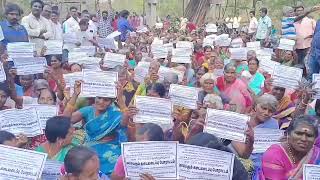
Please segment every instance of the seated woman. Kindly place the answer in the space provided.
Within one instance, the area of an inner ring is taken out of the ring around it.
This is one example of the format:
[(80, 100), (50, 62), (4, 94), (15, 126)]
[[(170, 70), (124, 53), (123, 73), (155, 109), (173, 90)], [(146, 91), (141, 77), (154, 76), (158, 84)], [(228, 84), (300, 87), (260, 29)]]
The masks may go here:
[(48, 155), (48, 159), (54, 160), (58, 161), (63, 162), (67, 152), (71, 149), (73, 145), (71, 144), (72, 142), (73, 134), (75, 129), (71, 126), (71, 123), (70, 118), (60, 116), (56, 116), (51, 118), (47, 121), (45, 130), (45, 134), (47, 141), (36, 148), (36, 151), (41, 152), (47, 153)]
[(96, 153), (90, 149), (86, 147), (82, 146), (78, 146), (71, 149), (70, 149), (65, 158), (64, 162), (64, 166), (62, 170), (60, 180), (87, 180), (91, 179), (98, 180), (106, 180), (109, 178), (99, 171), (100, 169), (99, 159)]
[[(190, 138), (190, 139), (187, 143), (187, 144), (210, 148), (231, 153), (232, 152), (229, 148), (225, 146), (220, 142), (218, 138), (213, 135), (205, 133), (199, 133)], [(234, 160), (233, 174), (232, 177), (233, 180), (247, 180), (248, 178), (248, 174), (246, 170), (240, 161), (236, 157)]]
[(279, 49), (276, 54), (277, 56), (277, 61), (281, 63), (283, 65), (289, 66), (292, 67), (297, 64), (297, 57), (294, 51), (285, 50), (281, 50)]
[(255, 94), (253, 95), (258, 95), (262, 93), (262, 88), (264, 84), (265, 79), (263, 75), (259, 72), (256, 71), (259, 69), (259, 60), (257, 58), (253, 58), (248, 60), (249, 71), (251, 75), (251, 77), (248, 82), (249, 90), (250, 90)]
[(83, 120), (84, 125), (84, 129), (86, 133), (85, 145), (91, 148), (96, 151), (100, 160), (101, 171), (106, 174), (111, 174), (117, 159), (121, 152), (121, 142), (127, 142), (126, 130), (126, 126), (122, 120), (122, 113), (118, 109), (113, 103), (114, 99), (103, 97), (96, 97), (93, 105), (84, 107), (76, 111), (75, 110), (74, 106), (76, 102), (81, 91), (81, 81), (76, 81), (73, 94), (66, 107), (63, 114), (68, 117), (71, 117), (71, 122), (74, 124), (79, 122)]
[(246, 84), (236, 77), (236, 68), (233, 64), (229, 63), (224, 68), (224, 76), (218, 77), (217, 79), (216, 90), (220, 91), (220, 96), (224, 97), (228, 99), (228, 104), (233, 104), (237, 106), (237, 112), (242, 113), (248, 112), (252, 104), (252, 99), (251, 95), (248, 90), (247, 91), (248, 87)]
[(3, 145), (10, 146), (14, 147), (21, 148), (26, 145), (26, 144), (28, 140), (27, 136), (20, 134), (16, 136), (13, 134), (9, 132), (5, 131), (0, 131), (0, 144)]
[(320, 150), (317, 146), (313, 146), (318, 135), (318, 121), (314, 118), (310, 116), (299, 116), (293, 120), (287, 130), (287, 140), (279, 144), (272, 145), (264, 154), (262, 160), (262, 168), (263, 174), (266, 180), (276, 179), (279, 180), (284, 180), (293, 179), (302, 180), (303, 170), (303, 164), (311, 164), (320, 165)]
[[(164, 139), (164, 134), (161, 127), (155, 124), (151, 123), (146, 123), (137, 129), (136, 134), (135, 133), (136, 138), (135, 138), (137, 142), (142, 141), (163, 141)], [(114, 180), (121, 180), (125, 178), (125, 174), (123, 161), (122, 156), (120, 156), (115, 166), (114, 171), (111, 176), (111, 179)]]

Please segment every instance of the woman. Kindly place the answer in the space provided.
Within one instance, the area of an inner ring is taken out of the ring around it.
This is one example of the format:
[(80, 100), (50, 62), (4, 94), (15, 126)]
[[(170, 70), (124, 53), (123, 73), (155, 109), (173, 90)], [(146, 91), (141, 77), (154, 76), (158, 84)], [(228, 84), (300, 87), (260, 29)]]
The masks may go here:
[[(278, 103), (277, 99), (273, 96), (268, 94), (265, 94), (257, 98), (255, 105), (256, 104), (249, 123), (250, 123), (251, 127), (256, 128), (264, 128), (275, 129), (279, 129), (277, 120), (273, 119), (272, 116), (276, 109)], [(251, 179), (258, 180), (259, 178), (259, 174), (260, 174), (262, 170), (261, 169), (262, 153), (255, 153), (251, 154), (250, 158), (253, 162), (254, 169), (253, 178)]]
[[(135, 136), (136, 142), (145, 141), (163, 141), (164, 139), (164, 134), (161, 127), (155, 124), (151, 123), (146, 123), (137, 129)], [(125, 173), (123, 161), (122, 156), (120, 156), (115, 166), (114, 172), (112, 173), (111, 178), (113, 180), (121, 180), (125, 178)]]
[(203, 103), (204, 97), (208, 94), (212, 94), (216, 95), (214, 91), (214, 87), (216, 83), (215, 84), (216, 79), (217, 79), (213, 73), (206, 73), (200, 78), (200, 82), (202, 87), (202, 89), (198, 94), (198, 101), (199, 103)]
[(292, 119), (291, 115), (295, 112), (296, 108), (294, 103), (292, 102), (290, 97), (286, 95), (285, 94), (286, 89), (284, 88), (275, 86), (275, 87), (272, 88), (271, 94), (275, 96), (277, 99), (279, 103), (273, 117), (278, 120), (279, 125), (280, 129), (286, 129), (289, 125)]
[(224, 71), (224, 76), (218, 77), (217, 80), (216, 89), (220, 92), (222, 97), (227, 101), (229, 101), (228, 104), (236, 105), (237, 107), (237, 112), (241, 113), (248, 112), (252, 104), (252, 99), (250, 94), (248, 90), (248, 86), (240, 80), (236, 78), (236, 67), (232, 64), (230, 63), (225, 66)]
[(65, 158), (64, 162), (64, 166), (62, 170), (62, 176), (59, 180), (107, 180), (108, 178), (99, 171), (100, 167), (99, 163), (99, 159), (96, 153), (90, 149), (86, 147), (82, 146), (78, 146), (71, 149), (70, 149)]
[(287, 130), (287, 140), (279, 144), (272, 145), (268, 150), (264, 153), (262, 161), (262, 168), (265, 179), (275, 179), (279, 180), (296, 179), (302, 179), (303, 171), (303, 164), (311, 164), (320, 165), (320, 149), (316, 146), (314, 146), (315, 140), (318, 135), (318, 121), (314, 118), (310, 116), (301, 116), (294, 119), (290, 124)]
[(265, 79), (263, 75), (259, 72), (256, 71), (259, 69), (259, 60), (257, 58), (253, 58), (248, 60), (249, 71), (251, 75), (251, 78), (249, 80), (248, 85), (250, 89), (255, 95), (259, 95), (262, 91), (262, 88), (264, 84)]
[(6, 106), (5, 105), (9, 96), (10, 92), (10, 89), (9, 89), (7, 84), (3, 82), (0, 82), (0, 112), (1, 110), (10, 109), (10, 107)]
[(217, 77), (222, 76), (223, 76), (224, 62), (219, 56), (215, 58), (214, 65), (215, 68), (214, 73)]
[(289, 66), (292, 67), (297, 63), (296, 56), (294, 52), (295, 51), (284, 50), (280, 50), (278, 54), (278, 61), (283, 65)]
[[(232, 152), (229, 148), (225, 146), (220, 142), (218, 138), (217, 138), (213, 135), (205, 133), (199, 133), (192, 137), (191, 138), (187, 143), (187, 144), (194, 145), (211, 148), (214, 149), (231, 153)], [(248, 179), (248, 174), (246, 171), (246, 170), (240, 161), (236, 158), (234, 160), (234, 164), (232, 178), (234, 180), (244, 180)]]
[(199, 61), (202, 62), (203, 62), (202, 65), (204, 67), (207, 69), (209, 68), (209, 64), (212, 58), (212, 56), (213, 50), (211, 46), (206, 46), (202, 49), (204, 49), (204, 54), (203, 58)]
[(75, 129), (71, 126), (71, 122), (69, 118), (60, 116), (56, 116), (51, 118), (47, 121), (45, 130), (45, 134), (47, 141), (36, 148), (36, 151), (46, 153), (48, 154), (48, 159), (63, 162), (66, 155), (68, 151), (72, 148), (72, 144), (71, 144), (73, 136), (73, 133)]
[(48, 67), (48, 78), (47, 80), (51, 89), (55, 92), (57, 92), (59, 87), (57, 86), (61, 84), (58, 83), (63, 80), (63, 74), (67, 73), (67, 71), (62, 68), (62, 56), (60, 55), (52, 55), (50, 61), (50, 67)]
[(85, 144), (97, 152), (100, 162), (101, 171), (106, 174), (110, 174), (112, 171), (117, 159), (121, 152), (120, 145), (121, 147), (121, 142), (126, 142), (127, 138), (125, 132), (125, 128), (122, 124), (122, 114), (113, 104), (114, 100), (110, 98), (102, 97), (96, 97), (93, 105), (84, 107), (76, 111), (75, 110), (74, 106), (76, 102), (81, 91), (81, 81), (76, 81), (74, 88), (74, 92), (66, 107), (64, 111), (64, 115), (71, 118), (71, 122), (74, 124), (79, 122), (83, 120), (84, 128), (86, 135), (86, 140)]
[(0, 145), (12, 146), (13, 147), (21, 148), (27, 144), (28, 139), (26, 135), (20, 134), (16, 136), (13, 134), (9, 132), (5, 131), (0, 131)]

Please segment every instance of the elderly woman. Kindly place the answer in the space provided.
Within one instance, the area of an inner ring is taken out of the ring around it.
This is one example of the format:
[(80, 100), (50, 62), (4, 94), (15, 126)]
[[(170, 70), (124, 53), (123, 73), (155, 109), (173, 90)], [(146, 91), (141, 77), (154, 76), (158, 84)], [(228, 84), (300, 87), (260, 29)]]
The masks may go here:
[(47, 141), (36, 148), (36, 151), (46, 153), (48, 154), (48, 159), (54, 160), (58, 161), (63, 162), (67, 152), (69, 151), (69, 149), (73, 147), (71, 144), (73, 136), (73, 133), (75, 129), (71, 126), (71, 123), (70, 118), (57, 116), (51, 118), (47, 121), (45, 130), (45, 134)]
[(154, 83), (159, 80), (158, 72), (160, 67), (160, 63), (155, 60), (150, 63), (150, 64), (148, 72), (148, 76), (149, 77), (145, 78), (145, 82), (140, 84), (138, 87), (136, 92), (135, 95), (146, 95), (146, 88), (150, 83)]
[(84, 125), (84, 129), (86, 133), (86, 137), (85, 144), (90, 147), (96, 151), (100, 160), (101, 171), (106, 174), (110, 174), (112, 171), (117, 159), (121, 152), (120, 146), (122, 142), (128, 141), (125, 132), (125, 127), (122, 123), (122, 113), (118, 109), (113, 103), (114, 100), (109, 98), (103, 97), (96, 97), (93, 105), (84, 107), (76, 111), (75, 110), (74, 106), (76, 102), (81, 91), (81, 81), (76, 81), (73, 95), (66, 107), (64, 111), (64, 115), (71, 118), (71, 122), (74, 124), (78, 122), (83, 121)]
[(297, 60), (296, 55), (294, 51), (284, 50), (279, 50), (277, 54), (278, 57), (277, 58), (279, 62), (283, 65), (289, 66), (292, 67), (296, 64), (297, 64)]
[(262, 161), (262, 168), (265, 179), (275, 179), (280, 180), (295, 179), (302, 180), (303, 170), (304, 164), (312, 164), (319, 165), (320, 161), (320, 150), (317, 146), (313, 146), (318, 135), (318, 121), (314, 118), (310, 116), (301, 116), (294, 119), (291, 123), (287, 130), (287, 137), (285, 141), (280, 144), (273, 145), (264, 153)]
[(256, 95), (258, 95), (262, 93), (262, 88), (264, 84), (265, 79), (263, 75), (259, 72), (257, 71), (259, 68), (259, 60), (256, 58), (252, 58), (248, 60), (249, 71), (251, 76), (249, 79), (248, 84), (248, 85), (251, 91)]
[(236, 67), (232, 64), (230, 63), (225, 66), (224, 71), (224, 76), (218, 77), (217, 80), (216, 89), (220, 92), (222, 97), (229, 101), (228, 104), (236, 105), (237, 107), (237, 112), (243, 113), (248, 111), (252, 104), (252, 98), (248, 90), (248, 86), (242, 81), (236, 77)]

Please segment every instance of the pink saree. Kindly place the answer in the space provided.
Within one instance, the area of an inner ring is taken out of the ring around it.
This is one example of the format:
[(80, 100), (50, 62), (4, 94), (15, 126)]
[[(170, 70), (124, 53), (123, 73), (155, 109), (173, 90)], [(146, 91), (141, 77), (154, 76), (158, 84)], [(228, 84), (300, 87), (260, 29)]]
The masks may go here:
[(306, 156), (297, 164), (293, 164), (291, 160), (286, 152), (283, 147), (279, 144), (275, 144), (270, 147), (264, 154), (262, 160), (262, 168), (263, 174), (261, 174), (260, 179), (261, 180), (269, 179), (272, 180), (302, 180), (303, 178), (303, 165), (306, 164), (318, 164), (320, 159), (320, 150), (318, 147), (314, 146)]
[(227, 96), (228, 100), (229, 98), (230, 100), (229, 104), (234, 104), (237, 106), (237, 110), (241, 113), (243, 113), (247, 110), (245, 109), (249, 107), (253, 104), (253, 101), (250, 94), (248, 90), (248, 87), (242, 80), (236, 79), (233, 84), (229, 85), (226, 85), (225, 81), (223, 76), (217, 78), (217, 84), (216, 86), (222, 95)]

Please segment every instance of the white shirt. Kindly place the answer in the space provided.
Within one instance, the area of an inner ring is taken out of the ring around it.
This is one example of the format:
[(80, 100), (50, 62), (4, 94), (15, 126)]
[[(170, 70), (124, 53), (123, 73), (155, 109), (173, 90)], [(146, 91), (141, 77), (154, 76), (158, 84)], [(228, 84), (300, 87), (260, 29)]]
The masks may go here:
[(97, 35), (97, 27), (93, 21), (91, 20), (89, 20), (89, 24), (87, 32), (91, 33), (94, 37), (95, 36)]
[(74, 33), (80, 31), (80, 28), (79, 23), (77, 18), (77, 20), (72, 17), (71, 17), (63, 23), (63, 32), (66, 33)]
[(52, 22), (54, 21), (49, 21), (51, 22), (52, 29), (53, 31), (53, 35), (52, 40), (62, 40), (63, 38), (63, 32), (61, 23), (57, 22), (57, 23)]
[(53, 35), (50, 22), (47, 19), (40, 15), (40, 18), (38, 19), (31, 13), (27, 16), (23, 17), (21, 23), (26, 29), (28, 33), (30, 42), (35, 43), (37, 54), (39, 55), (41, 51), (44, 46), (44, 41), (46, 40), (38, 38), (40, 36), (40, 32), (45, 30), (47, 32), (42, 35), (47, 39), (48, 39), (52, 38), (52, 34)]
[(258, 23), (257, 19), (255, 18), (257, 17), (254, 17), (250, 19), (250, 22), (248, 32), (250, 34), (255, 33), (257, 29)]

